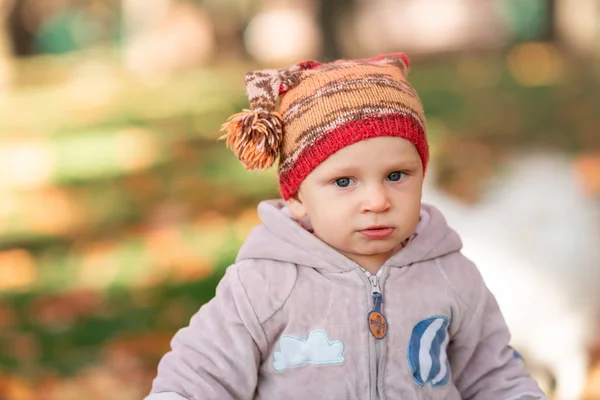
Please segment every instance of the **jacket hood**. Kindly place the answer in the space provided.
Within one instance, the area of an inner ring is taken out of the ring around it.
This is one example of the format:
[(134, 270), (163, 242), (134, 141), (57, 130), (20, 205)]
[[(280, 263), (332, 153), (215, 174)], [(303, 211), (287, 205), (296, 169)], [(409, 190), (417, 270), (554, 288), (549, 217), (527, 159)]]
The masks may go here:
[[(356, 263), (313, 235), (307, 228), (310, 224), (309, 220), (298, 221), (294, 220), (284, 200), (268, 200), (260, 203), (258, 207), (258, 213), (263, 223), (254, 228), (239, 251), (236, 262), (251, 259), (266, 259), (297, 264), (331, 272), (344, 272), (353, 270), (360, 266)], [(444, 217), (435, 207), (422, 203), (421, 212), (421, 221), (417, 230), (417, 235), (409, 242), (407, 246), (391, 257), (385, 264), (394, 267), (400, 267), (442, 256), (454, 252), (460, 251), (462, 243), (457, 233), (448, 226)]]

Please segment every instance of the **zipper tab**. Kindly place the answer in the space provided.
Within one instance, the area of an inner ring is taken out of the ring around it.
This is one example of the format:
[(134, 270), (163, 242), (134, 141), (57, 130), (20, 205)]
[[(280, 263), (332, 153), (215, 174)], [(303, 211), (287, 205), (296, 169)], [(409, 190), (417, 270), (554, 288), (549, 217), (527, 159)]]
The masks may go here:
[(379, 285), (379, 277), (376, 275), (372, 275), (368, 277), (370, 281), (372, 286), (372, 292), (381, 294), (381, 291)]
[(384, 338), (387, 332), (387, 321), (382, 312), (382, 304), (384, 301), (383, 295), (379, 286), (379, 277), (375, 275), (368, 276), (372, 286), (372, 293), (374, 305), (372, 310), (368, 315), (368, 323), (369, 329), (373, 336), (378, 340), (380, 340)]

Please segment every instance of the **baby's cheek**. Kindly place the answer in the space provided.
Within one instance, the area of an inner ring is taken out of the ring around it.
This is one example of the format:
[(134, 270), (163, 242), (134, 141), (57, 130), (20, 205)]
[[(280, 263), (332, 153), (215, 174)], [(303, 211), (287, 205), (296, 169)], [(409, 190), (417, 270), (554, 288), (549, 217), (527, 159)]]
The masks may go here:
[(344, 223), (343, 219), (339, 219), (332, 215), (329, 215), (327, 218), (323, 218), (318, 221), (318, 224), (313, 224), (314, 231), (316, 236), (327, 243), (334, 245), (338, 244), (343, 241), (344, 233), (348, 228), (348, 223)]

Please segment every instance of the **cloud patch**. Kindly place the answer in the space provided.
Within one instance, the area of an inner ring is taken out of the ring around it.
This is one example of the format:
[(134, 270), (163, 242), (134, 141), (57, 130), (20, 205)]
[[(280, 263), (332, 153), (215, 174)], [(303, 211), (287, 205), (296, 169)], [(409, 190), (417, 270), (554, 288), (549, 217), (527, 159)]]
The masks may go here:
[(319, 365), (336, 364), (340, 364), (344, 362), (344, 355), (343, 357), (344, 345), (340, 340), (330, 341), (323, 330), (315, 330), (311, 332), (306, 340), (298, 337), (286, 335), (282, 336), (279, 342), (279, 351), (274, 353), (274, 361), (273, 366), (276, 371), (282, 371), (290, 368), (308, 364)]

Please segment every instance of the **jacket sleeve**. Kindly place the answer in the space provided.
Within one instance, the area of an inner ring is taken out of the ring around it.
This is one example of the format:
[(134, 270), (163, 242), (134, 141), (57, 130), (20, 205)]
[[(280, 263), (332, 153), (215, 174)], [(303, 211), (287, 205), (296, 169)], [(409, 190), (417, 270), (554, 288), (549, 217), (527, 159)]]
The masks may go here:
[(253, 399), (257, 384), (257, 378), (261, 355), (261, 349), (266, 343), (266, 339), (239, 278), (238, 267), (235, 265), (228, 268), (217, 288), (215, 297), (207, 303), (192, 317), (189, 325), (176, 333), (171, 342), (171, 350), (159, 362), (157, 375), (153, 382), (151, 393), (145, 400), (236, 400)]
[[(458, 273), (454, 281), (461, 280), (454, 287), (460, 297), (463, 309), (456, 326), (452, 329), (448, 352), (455, 384), (464, 400), (522, 400), (547, 399), (537, 384), (528, 373), (521, 359), (509, 344), (510, 333), (495, 298), (486, 286), (477, 268), (468, 260), (461, 256), (460, 267), (456, 269)], [(464, 279), (467, 275), (474, 279)]]

